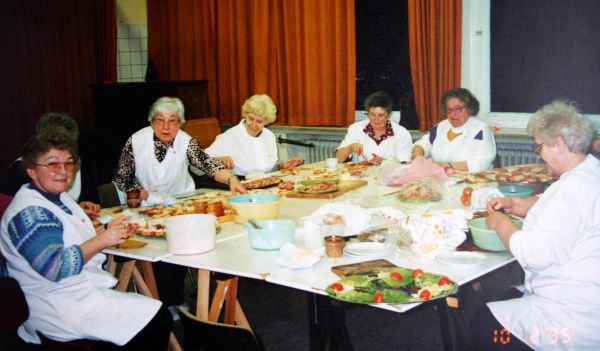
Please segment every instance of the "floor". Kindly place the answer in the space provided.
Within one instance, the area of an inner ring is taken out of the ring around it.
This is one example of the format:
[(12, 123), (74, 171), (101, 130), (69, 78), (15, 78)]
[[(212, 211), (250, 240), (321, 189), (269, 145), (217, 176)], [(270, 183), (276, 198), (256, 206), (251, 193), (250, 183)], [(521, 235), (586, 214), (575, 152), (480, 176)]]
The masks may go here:
[[(252, 279), (240, 278), (239, 293), (238, 298), (254, 331), (261, 339), (267, 351), (274, 350), (309, 350), (308, 307), (308, 294), (305, 292)], [(400, 314), (371, 307), (344, 303), (341, 307), (345, 312), (345, 319), (351, 342), (355, 351), (366, 350), (372, 351), (385, 350), (415, 350), (436, 351), (444, 349), (439, 325), (438, 313), (432, 304), (426, 304), (408, 313)], [(519, 283), (522, 279), (522, 271), (518, 265), (514, 263), (509, 266), (488, 275), (479, 280), (482, 288), (480, 292), (473, 292), (470, 285), (466, 288), (470, 296), (470, 300), (479, 303), (500, 298), (505, 287)], [(193, 306), (194, 301), (193, 288), (187, 283), (186, 288), (189, 304)], [(468, 308), (463, 311), (468, 319), (470, 311)], [(180, 331), (176, 331), (178, 338), (182, 338)], [(353, 349), (345, 346), (344, 351)]]

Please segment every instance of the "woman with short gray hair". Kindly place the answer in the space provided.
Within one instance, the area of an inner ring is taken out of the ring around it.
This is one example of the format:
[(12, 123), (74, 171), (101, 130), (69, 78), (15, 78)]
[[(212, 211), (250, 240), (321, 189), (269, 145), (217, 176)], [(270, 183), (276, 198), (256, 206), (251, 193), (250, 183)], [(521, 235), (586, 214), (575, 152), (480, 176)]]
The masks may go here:
[[(511, 341), (510, 350), (531, 348), (543, 350), (556, 349), (589, 350), (596, 349), (600, 343), (600, 335), (597, 330), (600, 310), (600, 275), (596, 274), (600, 265), (600, 167), (600, 161), (588, 153), (593, 135), (591, 122), (577, 111), (573, 105), (560, 101), (556, 101), (539, 109), (530, 120), (527, 130), (533, 138), (535, 153), (546, 162), (550, 172), (560, 178), (538, 197), (522, 198), (493, 198), (488, 205), (487, 227), (496, 231), (503, 242), (525, 271), (524, 286), (510, 289), (505, 296), (506, 300), (488, 303), (476, 312), (469, 329), (475, 343), (471, 349), (494, 350), (493, 333), (505, 330), (514, 336)], [(508, 215), (525, 217), (522, 229), (516, 226)]]

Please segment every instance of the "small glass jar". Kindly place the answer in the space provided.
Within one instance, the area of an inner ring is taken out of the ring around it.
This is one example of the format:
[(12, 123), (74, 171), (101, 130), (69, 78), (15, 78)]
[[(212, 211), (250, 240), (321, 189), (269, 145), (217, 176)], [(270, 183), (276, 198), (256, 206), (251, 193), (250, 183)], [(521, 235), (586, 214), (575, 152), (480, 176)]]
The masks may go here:
[(127, 204), (129, 208), (139, 208), (141, 205), (141, 194), (140, 190), (135, 189), (137, 190), (132, 190), (127, 192)]
[(345, 239), (341, 236), (328, 236), (324, 238), (325, 244), (326, 255), (331, 258), (337, 258), (342, 256), (345, 243)]

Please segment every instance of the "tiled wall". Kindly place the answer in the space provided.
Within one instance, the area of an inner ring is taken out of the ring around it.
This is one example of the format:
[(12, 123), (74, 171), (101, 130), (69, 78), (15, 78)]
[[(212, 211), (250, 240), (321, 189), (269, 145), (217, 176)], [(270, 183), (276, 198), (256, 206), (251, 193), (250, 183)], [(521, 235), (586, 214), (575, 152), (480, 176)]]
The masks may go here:
[(135, 25), (117, 24), (117, 76), (118, 82), (139, 82), (144, 80), (147, 64), (147, 25)]

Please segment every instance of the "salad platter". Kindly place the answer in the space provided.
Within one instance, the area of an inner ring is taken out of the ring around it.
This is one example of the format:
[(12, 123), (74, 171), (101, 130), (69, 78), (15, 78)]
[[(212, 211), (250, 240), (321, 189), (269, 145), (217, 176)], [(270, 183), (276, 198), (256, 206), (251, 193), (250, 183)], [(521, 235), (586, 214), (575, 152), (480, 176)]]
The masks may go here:
[(371, 273), (348, 275), (329, 285), (326, 290), (329, 296), (336, 299), (348, 302), (364, 304), (383, 303), (401, 304), (406, 303), (417, 303), (446, 297), (457, 292), (458, 285), (445, 276), (424, 272), (420, 269), (413, 270), (401, 267), (397, 267), (392, 269)]

